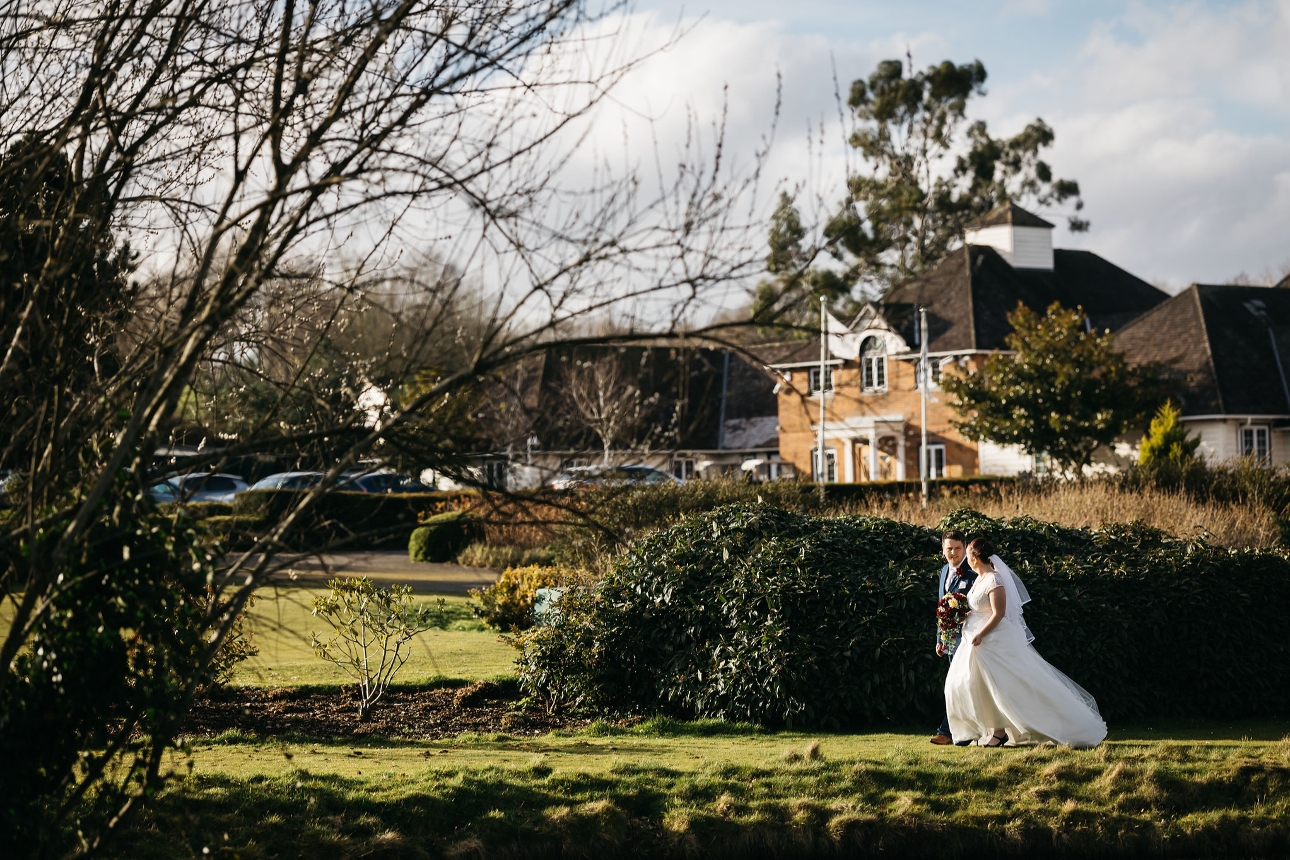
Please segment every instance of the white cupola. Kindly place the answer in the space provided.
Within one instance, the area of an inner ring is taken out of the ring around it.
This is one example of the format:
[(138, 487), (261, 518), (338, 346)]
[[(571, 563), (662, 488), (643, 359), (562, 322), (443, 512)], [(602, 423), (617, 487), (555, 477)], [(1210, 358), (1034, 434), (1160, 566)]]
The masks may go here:
[(965, 228), (964, 244), (992, 247), (1016, 269), (1034, 269), (1052, 271), (1054, 267), (1052, 236), (1054, 225), (1008, 201), (997, 207)]

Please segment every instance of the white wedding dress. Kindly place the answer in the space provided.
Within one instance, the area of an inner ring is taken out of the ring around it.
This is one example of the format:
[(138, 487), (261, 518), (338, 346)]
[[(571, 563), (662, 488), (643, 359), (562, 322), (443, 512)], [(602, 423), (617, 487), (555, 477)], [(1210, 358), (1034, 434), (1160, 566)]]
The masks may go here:
[[(1021, 606), (1030, 599), (1020, 581), (997, 556), (990, 557), (996, 571), (979, 576), (967, 595), (971, 611), (965, 622), (960, 645), (955, 651), (944, 688), (949, 723), (954, 740), (976, 740), (985, 744), (993, 730), (1005, 728), (1011, 741), (1018, 744), (1052, 742), (1078, 747), (1096, 747), (1108, 733), (1092, 695), (1044, 660), (1029, 642), (1034, 638), (1025, 624)], [(1004, 619), (974, 647), (970, 641), (991, 616), (989, 592), (996, 587), (1004, 587), (1007, 600)]]

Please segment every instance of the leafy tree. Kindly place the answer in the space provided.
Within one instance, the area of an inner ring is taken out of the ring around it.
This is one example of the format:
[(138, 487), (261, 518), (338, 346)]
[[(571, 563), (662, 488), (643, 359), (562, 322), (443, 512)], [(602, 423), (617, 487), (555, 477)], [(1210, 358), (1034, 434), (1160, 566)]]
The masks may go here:
[(1140, 447), (1139, 458), (1140, 465), (1149, 466), (1165, 461), (1183, 465), (1195, 459), (1197, 449), (1200, 443), (1199, 437), (1191, 437), (1178, 420), (1181, 412), (1170, 399), (1160, 406), (1151, 422), (1147, 435)]
[(1020, 446), (1031, 455), (1046, 454), (1065, 471), (1079, 473), (1099, 446), (1108, 445), (1132, 426), (1139, 425), (1161, 399), (1161, 385), (1156, 367), (1129, 367), (1123, 355), (1114, 350), (1112, 334), (1085, 330), (1083, 309), (1067, 310), (1054, 302), (1043, 316), (1021, 304), (1007, 317), (1014, 330), (1005, 341), (1013, 354), (991, 354), (979, 371), (943, 377), (941, 383), (962, 419), (952, 422), (968, 439)]
[[(1009, 199), (1042, 209), (1072, 202), (1076, 214), (1083, 208), (1077, 181), (1056, 178), (1040, 153), (1054, 142), (1054, 130), (1038, 117), (1012, 138), (992, 138), (984, 121), (968, 122), (967, 111), (972, 98), (985, 95), (986, 70), (980, 60), (958, 66), (949, 60), (908, 75), (901, 60), (885, 60), (866, 79), (853, 82), (847, 103), (855, 125), (848, 143), (863, 156), (863, 169), (850, 174), (842, 203), (825, 225), (820, 241), (810, 244), (793, 198), (782, 194), (770, 228), (767, 269), (773, 277), (760, 285), (754, 305), (754, 318), (763, 322), (807, 322), (812, 299), (824, 296), (834, 301), (851, 297), (857, 284), (869, 295), (881, 295), (892, 285), (919, 274), (937, 262), (961, 240), (965, 225)], [(1072, 231), (1087, 231), (1089, 222), (1071, 213), (1067, 224)], [(822, 254), (833, 260), (828, 268), (816, 265)]]

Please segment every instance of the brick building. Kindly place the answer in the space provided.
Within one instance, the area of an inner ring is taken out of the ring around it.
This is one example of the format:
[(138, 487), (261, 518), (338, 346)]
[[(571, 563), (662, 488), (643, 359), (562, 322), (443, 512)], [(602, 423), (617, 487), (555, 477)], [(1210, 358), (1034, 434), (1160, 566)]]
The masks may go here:
[(1020, 303), (1042, 313), (1051, 303), (1084, 308), (1087, 326), (1115, 331), (1168, 299), (1167, 294), (1091, 252), (1052, 248), (1052, 224), (1008, 202), (968, 227), (964, 244), (924, 275), (893, 288), (881, 303), (868, 304), (848, 323), (830, 317), (825, 379), (820, 379), (820, 340), (782, 346), (763, 352), (768, 365), (778, 374), (779, 455), (805, 477), (814, 474), (820, 399), (823, 395), (827, 480), (846, 482), (917, 478), (921, 425), (917, 370), (920, 348), (916, 309), (926, 306), (931, 374), (927, 421), (930, 474), (934, 477), (1031, 472), (1036, 464), (1017, 448), (968, 441), (951, 426), (953, 411), (937, 384), (942, 374), (979, 368), (988, 355), (1006, 350), (1007, 316)]

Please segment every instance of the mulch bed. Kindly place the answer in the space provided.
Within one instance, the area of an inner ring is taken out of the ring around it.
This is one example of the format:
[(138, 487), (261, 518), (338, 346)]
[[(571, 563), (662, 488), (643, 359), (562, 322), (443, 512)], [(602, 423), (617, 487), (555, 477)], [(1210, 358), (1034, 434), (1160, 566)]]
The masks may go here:
[(418, 739), (449, 738), (467, 732), (536, 736), (558, 729), (582, 728), (592, 720), (564, 715), (550, 715), (541, 710), (519, 710), (514, 695), (492, 682), (478, 682), (464, 687), (428, 689), (390, 689), (372, 710), (366, 722), (357, 721), (357, 701), (351, 693), (295, 688), (228, 688), (194, 702), (184, 732), (191, 736), (213, 736), (229, 730), (238, 730), (261, 738), (290, 734), (316, 738), (367, 736)]

